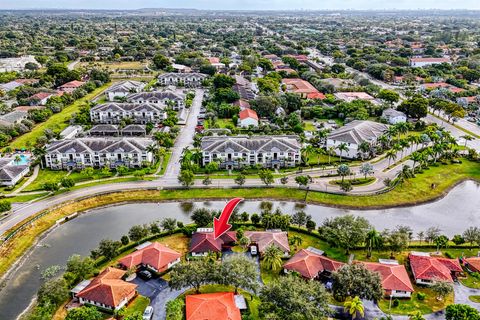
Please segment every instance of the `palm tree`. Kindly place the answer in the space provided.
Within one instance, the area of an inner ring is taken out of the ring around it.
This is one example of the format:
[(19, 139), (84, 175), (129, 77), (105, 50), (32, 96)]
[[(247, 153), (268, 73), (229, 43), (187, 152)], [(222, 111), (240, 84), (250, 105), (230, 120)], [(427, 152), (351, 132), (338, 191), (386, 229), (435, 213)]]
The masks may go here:
[(303, 239), (299, 236), (298, 235), (294, 235), (291, 239), (291, 243), (295, 246), (295, 250), (297, 250), (298, 246), (302, 244), (303, 243)]
[(360, 298), (357, 295), (356, 297), (352, 299), (345, 302), (344, 305), (344, 310), (348, 312), (350, 314), (351, 318), (352, 319), (356, 319), (359, 314), (363, 319), (364, 315), (364, 308), (363, 303)]
[(410, 158), (413, 162), (413, 167), (412, 169), (414, 173), (415, 171), (415, 167), (416, 163), (421, 162), (423, 157), (423, 154), (417, 151), (414, 151), (410, 156)]
[(309, 165), (309, 163), (310, 155), (314, 153), (315, 152), (315, 148), (311, 145), (308, 145), (301, 149), (301, 155), (305, 165)]
[(21, 156), (17, 154), (14, 159), (14, 161), (18, 166), (18, 162), (19, 164), (22, 160)]
[(392, 149), (391, 149), (387, 151), (386, 156), (389, 160), (388, 166), (390, 166), (391, 160), (395, 160), (397, 158), (397, 154), (396, 150)]
[(386, 134), (387, 135), (389, 144), (391, 143), (392, 137), (394, 137), (397, 133), (398, 131), (396, 127), (395, 126), (391, 126), (387, 129)]
[(400, 134), (404, 134), (407, 133), (410, 128), (410, 125), (406, 122), (400, 122), (396, 124), (395, 123), (395, 127), (397, 132), (397, 138), (399, 141), (400, 137)]
[(403, 139), (399, 141), (399, 144), (401, 148), (401, 159), (403, 159), (404, 150), (408, 148), (410, 144), (409, 143), (406, 139)]
[(336, 148), (340, 153), (340, 163), (342, 160), (342, 155), (344, 151), (347, 152), (348, 152), (348, 147), (346, 143), (340, 143)]
[(331, 162), (331, 156), (335, 154), (335, 148), (334, 146), (330, 146), (328, 149), (327, 154), (328, 152), (328, 163), (330, 166)]
[(459, 137), (465, 140), (465, 144), (464, 147), (467, 148), (467, 144), (469, 140), (470, 141), (474, 140), (474, 137), (473, 137), (469, 135), (462, 135), (464, 136)]
[(277, 271), (281, 269), (282, 263), (282, 258), (283, 254), (281, 250), (277, 247), (273, 245), (269, 245), (271, 246), (267, 247), (264, 253), (263, 258), (263, 262), (266, 268), (273, 271)]
[(364, 141), (359, 145), (359, 147), (358, 148), (360, 152), (360, 155), (363, 162), (364, 159), (364, 154), (369, 153), (371, 148), (370, 144), (368, 142)]
[(151, 144), (147, 146), (146, 150), (148, 153), (152, 153), (152, 154), (155, 158), (158, 152), (158, 146), (155, 145), (155, 144)]
[(370, 258), (372, 253), (372, 249), (374, 248), (379, 249), (382, 243), (382, 238), (379, 232), (374, 229), (372, 229), (367, 233), (366, 240), (367, 254), (367, 258)]

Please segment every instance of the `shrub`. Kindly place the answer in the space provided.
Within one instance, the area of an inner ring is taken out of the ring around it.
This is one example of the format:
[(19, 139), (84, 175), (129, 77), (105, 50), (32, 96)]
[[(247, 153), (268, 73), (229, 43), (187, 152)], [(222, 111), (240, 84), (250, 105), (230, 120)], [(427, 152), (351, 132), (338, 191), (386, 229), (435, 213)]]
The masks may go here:
[(426, 298), (426, 294), (424, 293), (419, 292), (418, 294), (417, 292), (417, 300), (422, 301), (424, 301)]
[(0, 212), (3, 212), (11, 210), (11, 204), (10, 202), (6, 200), (2, 200), (1, 202), (0, 200)]
[(401, 302), (397, 299), (394, 299), (393, 302), (393, 307), (398, 307), (400, 303)]

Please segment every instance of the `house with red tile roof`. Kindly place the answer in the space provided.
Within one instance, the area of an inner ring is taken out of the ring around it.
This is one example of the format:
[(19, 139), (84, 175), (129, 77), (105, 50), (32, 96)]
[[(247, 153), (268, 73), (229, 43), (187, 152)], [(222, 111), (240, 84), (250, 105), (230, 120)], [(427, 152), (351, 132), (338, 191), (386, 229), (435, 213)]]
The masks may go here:
[(304, 80), (297, 78), (286, 78), (282, 80), (282, 84), (285, 85), (287, 92), (299, 94), (302, 98), (307, 99), (323, 99), (327, 98), (321, 93), (312, 85), (308, 82)]
[(163, 272), (167, 270), (176, 264), (180, 262), (181, 254), (157, 242), (155, 242), (120, 259), (119, 262), (122, 266), (128, 269), (134, 267), (145, 267), (152, 270), (156, 272)]
[(259, 121), (258, 122), (259, 119), (257, 114), (254, 110), (247, 108), (239, 112), (239, 126), (242, 127), (247, 128), (251, 126), (256, 127), (258, 127)]
[(200, 229), (193, 233), (191, 239), (190, 244), (190, 248), (189, 252), (194, 256), (203, 256), (211, 252), (222, 252), (223, 249), (232, 246), (236, 241), (236, 232), (232, 231), (227, 232), (218, 238), (214, 239), (213, 229)]
[(363, 264), (368, 270), (379, 273), (382, 280), (382, 286), (384, 290), (386, 297), (401, 298), (410, 298), (412, 293), (415, 292), (406, 269), (404, 265), (399, 265), (397, 261), (389, 260), (382, 260), (378, 263), (372, 262), (357, 262)]
[(80, 291), (74, 296), (79, 299), (80, 304), (87, 304), (110, 310), (119, 310), (135, 297), (137, 293), (136, 291), (137, 285), (132, 283), (127, 282), (121, 279), (125, 275), (125, 271), (119, 269), (108, 267)]
[(463, 259), (463, 263), (469, 271), (473, 272), (477, 272), (480, 273), (480, 257), (471, 257), (469, 258), (465, 258)]
[(451, 259), (431, 256), (427, 253), (415, 252), (409, 253), (409, 262), (415, 280), (417, 284), (431, 285), (436, 281), (440, 281), (453, 282), (456, 277), (463, 271), (458, 259)]
[(63, 92), (70, 93), (71, 93), (80, 87), (85, 84), (85, 82), (74, 80), (69, 82), (68, 82), (58, 87), (59, 90)]
[(273, 245), (280, 249), (287, 257), (290, 253), (290, 249), (287, 232), (279, 230), (268, 230), (266, 231), (246, 231), (245, 235), (250, 241), (251, 245), (257, 246), (258, 252), (262, 255), (269, 246)]
[(244, 99), (239, 99), (232, 103), (232, 105), (240, 107), (240, 110), (243, 110), (251, 107), (250, 103), (246, 100)]
[(32, 105), (45, 105), (50, 97), (57, 95), (55, 93), (45, 92), (39, 92), (29, 97), (29, 103)]
[(309, 247), (309, 248), (300, 250), (284, 264), (284, 269), (285, 273), (293, 271), (297, 272), (307, 279), (325, 278), (329, 278), (331, 274), (341, 268), (345, 264), (334, 260), (323, 255), (323, 252), (317, 249)]
[(241, 315), (240, 310), (235, 303), (234, 293), (230, 292), (220, 292), (218, 293), (214, 293), (191, 295), (187, 295), (185, 299), (186, 309), (186, 320), (241, 320)]
[(445, 63), (451, 64), (451, 60), (448, 58), (411, 58), (410, 61), (410, 66), (413, 67), (422, 67), (430, 65)]
[(285, 57), (288, 57), (293, 58), (299, 62), (304, 62), (308, 61), (308, 57), (305, 55), (285, 55)]

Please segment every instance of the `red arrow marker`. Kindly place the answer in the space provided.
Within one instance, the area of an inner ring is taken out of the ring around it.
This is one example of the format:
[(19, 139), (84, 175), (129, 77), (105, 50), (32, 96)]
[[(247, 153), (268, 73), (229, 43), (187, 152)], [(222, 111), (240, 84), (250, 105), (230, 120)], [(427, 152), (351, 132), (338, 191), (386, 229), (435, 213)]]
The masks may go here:
[(214, 218), (214, 239), (216, 239), (222, 235), (229, 230), (232, 226), (228, 222), (235, 208), (239, 202), (243, 200), (242, 198), (234, 198), (227, 203), (222, 212), (219, 218)]

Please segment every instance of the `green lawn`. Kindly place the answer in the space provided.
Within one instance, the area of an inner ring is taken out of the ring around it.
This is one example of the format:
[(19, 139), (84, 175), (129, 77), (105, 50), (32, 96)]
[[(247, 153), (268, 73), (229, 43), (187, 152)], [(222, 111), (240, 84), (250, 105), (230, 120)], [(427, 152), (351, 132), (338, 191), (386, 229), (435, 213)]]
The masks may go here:
[[(368, 178), (361, 177), (363, 178), (349, 179), (348, 177), (344, 179), (345, 182), (350, 181), (353, 187), (358, 186), (362, 186), (371, 184), (375, 182), (376, 180), (376, 178), (372, 177), (366, 177)], [(328, 183), (335, 185), (340, 185), (342, 184), (342, 180), (340, 179), (338, 180), (333, 180)]]
[(44, 192), (44, 193), (35, 194), (25, 195), (21, 195), (21, 194), (14, 197), (9, 197), (3, 198), (6, 200), (10, 202), (11, 203), (15, 203), (28, 202), (35, 199), (42, 197), (48, 194), (48, 192)]
[(480, 279), (471, 275), (470, 273), (466, 272), (464, 273), (468, 276), (466, 278), (462, 279), (460, 279), (460, 282), (464, 285), (471, 288), (480, 289)]
[(318, 130), (317, 129), (313, 123), (314, 122), (306, 121), (305, 121), (303, 126), (305, 131), (310, 131), (314, 132)]
[(162, 161), (161, 166), (162, 166), (160, 172), (159, 170), (159, 175), (164, 175), (165, 172), (171, 157), (171, 151), (170, 151), (166, 153)]
[(143, 313), (148, 305), (150, 304), (150, 300), (148, 297), (144, 297), (144, 296), (139, 295), (126, 307), (125, 316), (125, 317), (130, 316), (137, 312), (138, 312), (143, 315)]
[(77, 111), (80, 106), (92, 100), (95, 96), (99, 94), (109, 87), (110, 83), (108, 83), (101, 87), (88, 94), (84, 97), (75, 101), (74, 103), (65, 108), (59, 113), (54, 114), (48, 119), (44, 122), (37, 125), (31, 131), (19, 137), (12, 141), (9, 145), (12, 149), (18, 149), (30, 147), (34, 145), (38, 137), (43, 136), (45, 129), (51, 129), (56, 132), (60, 131), (68, 126), (68, 121), (71, 117), (71, 114)]
[(471, 301), (476, 303), (480, 303), (480, 296), (478, 295), (471, 295), (473, 296), (469, 296), (469, 300), (471, 300)]
[[(329, 156), (324, 154), (318, 153), (309, 153), (308, 156), (308, 163), (310, 166), (321, 165), (332, 165), (339, 162), (340, 158), (336, 156)], [(343, 158), (342, 162), (348, 163), (348, 161), (344, 159)]]
[[(453, 294), (441, 301), (437, 300), (436, 294), (429, 288), (417, 286), (414, 285), (415, 292), (411, 299), (399, 299), (399, 304), (397, 307), (393, 307), (393, 302), (391, 308), (389, 311), (390, 299), (382, 299), (378, 304), (381, 310), (387, 313), (404, 315), (408, 315), (414, 312), (419, 311), (423, 314), (427, 314), (445, 309), (447, 305), (454, 303), (454, 298)], [(417, 293), (423, 293), (426, 295), (425, 300), (422, 301), (417, 298)]]

